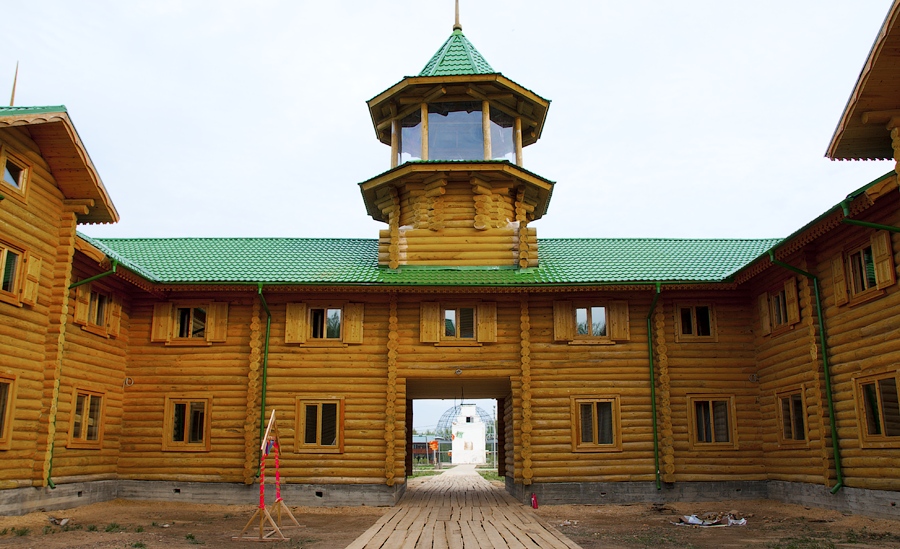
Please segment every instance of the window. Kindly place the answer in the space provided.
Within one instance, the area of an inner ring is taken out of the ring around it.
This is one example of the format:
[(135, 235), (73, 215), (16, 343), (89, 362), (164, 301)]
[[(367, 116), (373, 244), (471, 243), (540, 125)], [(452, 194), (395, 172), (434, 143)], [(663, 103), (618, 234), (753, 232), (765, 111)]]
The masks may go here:
[(24, 196), (29, 170), (28, 164), (14, 153), (5, 145), (0, 148), (0, 168), (2, 168), (2, 185), (12, 191), (12, 195), (20, 197)]
[(422, 302), (420, 306), (420, 341), (424, 343), (433, 343), (437, 345), (458, 346), (477, 346), (483, 343), (496, 342), (496, 303), (490, 302), (483, 302), (472, 304), (458, 304), (431, 302)]
[(573, 451), (590, 451), (594, 452), (607, 451), (618, 451), (622, 450), (619, 420), (619, 402), (618, 397), (572, 397), (573, 434)]
[(335, 453), (343, 453), (343, 435), (342, 431), (343, 417), (343, 400), (338, 398), (298, 398), (297, 404), (296, 452)]
[(473, 340), (475, 337), (475, 307), (458, 307), (456, 308), (447, 308), (443, 309), (444, 324), (444, 331), (442, 339), (468, 339)]
[(857, 379), (855, 387), (860, 421), (860, 436), (864, 447), (900, 447), (900, 395), (898, 395), (898, 376), (898, 371)]
[(710, 304), (698, 304), (694, 305), (682, 304), (675, 307), (676, 341), (716, 341), (717, 337), (714, 310)]
[(109, 291), (96, 284), (84, 284), (76, 287), (76, 297), (74, 317), (75, 323), (82, 326), (84, 330), (103, 336), (119, 337), (121, 322), (121, 301)]
[(103, 415), (104, 396), (103, 392), (80, 389), (76, 389), (73, 398), (72, 417), (69, 435), (69, 442), (68, 447), (93, 448), (100, 448), (102, 436), (101, 423)]
[(832, 274), (836, 305), (853, 304), (883, 295), (884, 289), (896, 283), (896, 271), (892, 252), (891, 233), (881, 230), (872, 233), (869, 238), (848, 248), (843, 255), (836, 257), (832, 260)]
[(789, 330), (792, 326), (800, 322), (800, 311), (796, 278), (790, 278), (781, 285), (772, 289), (768, 292), (761, 294), (758, 298), (758, 305), (762, 335), (777, 334)]
[(807, 437), (806, 432), (806, 408), (802, 389), (798, 389), (781, 393), (776, 395), (776, 404), (778, 408), (777, 412), (781, 427), (780, 434), (780, 439), (782, 443), (792, 443), (806, 441)]
[(166, 397), (163, 450), (188, 451), (208, 451), (210, 447), (210, 417), (211, 397), (204, 395), (195, 396), (185, 395)]
[(565, 341), (571, 344), (608, 344), (629, 339), (629, 322), (628, 305), (626, 301), (612, 301), (592, 303), (574, 303), (570, 301), (559, 301), (554, 303), (554, 341)]
[(228, 302), (196, 303), (182, 303), (162, 302), (154, 305), (153, 324), (151, 330), (151, 342), (164, 342), (169, 345), (199, 346), (226, 341), (227, 331)]
[(287, 303), (286, 308), (285, 335), (285, 343), (299, 343), (314, 346), (318, 345), (325, 346), (362, 343), (364, 305), (360, 303)]
[(15, 402), (15, 377), (9, 374), (0, 373), (0, 450), (5, 450), (10, 448), (14, 404)]
[(35, 255), (27, 253), (23, 248), (4, 242), (0, 240), (0, 301), (19, 306), (20, 304), (33, 305), (37, 303), (39, 288), (42, 260)]
[(736, 447), (736, 438), (734, 430), (734, 402), (732, 397), (698, 395), (687, 397), (690, 416), (691, 445), (692, 449), (707, 447)]

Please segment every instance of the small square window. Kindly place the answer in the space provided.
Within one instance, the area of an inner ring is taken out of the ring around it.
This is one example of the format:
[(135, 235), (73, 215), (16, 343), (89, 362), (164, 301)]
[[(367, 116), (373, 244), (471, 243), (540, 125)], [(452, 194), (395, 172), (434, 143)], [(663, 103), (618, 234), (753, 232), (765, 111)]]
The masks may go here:
[(605, 338), (608, 336), (607, 329), (607, 315), (605, 306), (588, 306), (584, 307), (575, 307), (576, 338)]
[(458, 307), (456, 308), (444, 308), (444, 329), (442, 339), (447, 340), (464, 339), (471, 340), (475, 339), (475, 307)]
[(12, 191), (14, 195), (19, 195), (20, 200), (25, 190), (28, 174), (28, 164), (13, 153), (6, 146), (0, 147), (0, 169), (2, 169), (2, 178), (0, 178), (1, 183)]
[(320, 399), (302, 398), (297, 400), (297, 441), (296, 452), (339, 453), (343, 451), (343, 437), (342, 426), (343, 420), (342, 399), (332, 398)]
[(201, 307), (180, 307), (176, 309), (177, 337), (188, 339), (192, 338), (205, 339), (206, 337), (207, 313), (205, 308)]
[(0, 449), (9, 449), (10, 445), (14, 405), (15, 401), (15, 377), (7, 374), (0, 374)]
[(717, 336), (714, 311), (712, 306), (708, 304), (699, 304), (695, 305), (681, 304), (675, 306), (676, 312), (676, 341), (715, 341)]
[(8, 294), (15, 295), (18, 290), (18, 284), (23, 252), (0, 244), (0, 291)]
[(707, 396), (688, 396), (689, 412), (691, 416), (691, 442), (692, 448), (697, 449), (707, 447), (736, 447), (734, 427), (734, 402), (733, 397)]
[(572, 402), (573, 430), (573, 451), (580, 451), (597, 452), (604, 451), (621, 451), (621, 441), (618, 397), (573, 397)]
[(102, 439), (102, 423), (104, 399), (104, 392), (80, 389), (76, 389), (74, 393), (69, 441), (68, 447), (93, 448), (100, 448)]
[(332, 308), (310, 308), (311, 339), (321, 339), (340, 340), (342, 333), (342, 318), (343, 316), (341, 308), (334, 307)]
[(776, 394), (779, 417), (781, 425), (780, 438), (782, 443), (792, 443), (807, 441), (806, 428), (806, 409), (803, 397), (802, 389)]
[(859, 415), (861, 424), (860, 434), (865, 447), (900, 447), (900, 395), (898, 391), (898, 372), (892, 372), (886, 374), (871, 376), (856, 380), (856, 387)]
[(871, 245), (866, 245), (848, 254), (848, 262), (850, 269), (850, 290), (852, 296), (856, 296), (876, 287), (877, 283), (875, 269), (874, 258)]
[(210, 413), (211, 397), (197, 396), (173, 396), (166, 398), (164, 425), (163, 450), (188, 451), (208, 451), (210, 447)]

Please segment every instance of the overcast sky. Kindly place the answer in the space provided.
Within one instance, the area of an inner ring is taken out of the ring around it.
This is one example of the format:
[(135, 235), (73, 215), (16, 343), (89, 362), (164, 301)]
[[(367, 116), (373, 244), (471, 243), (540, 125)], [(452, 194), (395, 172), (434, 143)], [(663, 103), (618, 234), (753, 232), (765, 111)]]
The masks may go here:
[[(452, 32), (454, 0), (204, 1), (28, 1), (4, 6), (5, 25), (0, 53), (0, 90), (10, 91), (16, 61), (20, 61), (16, 105), (65, 105), (123, 220), (114, 226), (82, 226), (81, 231), (96, 237), (375, 237), (385, 225), (367, 218), (357, 184), (389, 168), (389, 147), (377, 142), (365, 102), (407, 76), (417, 74)], [(889, 162), (831, 162), (822, 156), (891, 2), (887, 0), (757, 0), (751, 3), (716, 0), (604, 0), (553, 2), (533, 0), (460, 0), (463, 31), (496, 71), (552, 101), (542, 139), (524, 150), (524, 167), (557, 182), (547, 216), (534, 224), (540, 237), (638, 237), (749, 238), (786, 236), (840, 201), (846, 194), (892, 169)], [(435, 422), (452, 401), (435, 407)], [(418, 410), (416, 426), (427, 425)]]

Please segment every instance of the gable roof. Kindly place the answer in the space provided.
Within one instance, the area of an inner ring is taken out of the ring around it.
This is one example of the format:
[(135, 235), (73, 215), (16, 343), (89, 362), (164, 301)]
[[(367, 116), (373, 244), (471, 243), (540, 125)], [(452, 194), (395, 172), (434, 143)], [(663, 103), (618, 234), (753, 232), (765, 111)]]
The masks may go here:
[(67, 199), (87, 199), (93, 201), (93, 205), (88, 207), (88, 213), (78, 215), (78, 223), (113, 223), (119, 220), (118, 214), (66, 110), (65, 106), (41, 106), (35, 107), (13, 106), (0, 106), (0, 127), (27, 127), (29, 133), (40, 149), (42, 158), (46, 161), (60, 190)]
[(460, 286), (598, 285), (664, 282), (707, 283), (726, 282), (732, 274), (776, 244), (780, 239), (733, 240), (711, 239), (539, 239), (541, 262), (538, 268), (521, 269), (501, 267), (425, 267), (407, 266), (394, 270), (378, 265), (378, 239), (276, 238), (246, 238), (94, 239), (79, 235), (130, 270), (152, 282), (164, 284), (254, 283), (332, 285)]
[(463, 34), (461, 29), (455, 29), (451, 35), (420, 72), (417, 76), (443, 76), (481, 74), (491, 74), (496, 73), (486, 60)]

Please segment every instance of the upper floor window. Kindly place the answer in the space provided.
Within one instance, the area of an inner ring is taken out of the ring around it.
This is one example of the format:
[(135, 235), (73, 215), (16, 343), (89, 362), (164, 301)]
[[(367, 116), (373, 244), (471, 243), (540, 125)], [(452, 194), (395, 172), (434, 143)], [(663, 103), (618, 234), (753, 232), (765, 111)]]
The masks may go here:
[(445, 102), (443, 103), (433, 103), (428, 105), (428, 158), (434, 160), (484, 160), (484, 144), (482, 114), (482, 102)]
[(702, 304), (692, 305), (682, 304), (675, 307), (676, 312), (675, 321), (676, 328), (675, 341), (715, 341), (717, 337), (714, 311), (712, 306), (708, 304)]
[(29, 167), (27, 163), (16, 155), (6, 146), (0, 146), (0, 170), (2, 170), (2, 185), (12, 191), (12, 195), (24, 196), (24, 192), (26, 187), (29, 171)]
[(785, 281), (783, 285), (778, 286), (769, 291), (758, 296), (758, 305), (762, 334), (767, 335), (773, 333), (779, 333), (789, 328), (800, 321), (800, 312), (796, 277)]
[(206, 345), (216, 342), (225, 342), (227, 335), (227, 324), (228, 302), (186, 302), (180, 303), (163, 302), (154, 304), (153, 324), (151, 330), (151, 342), (165, 342), (171, 345)]
[(114, 337), (119, 335), (121, 323), (121, 301), (109, 291), (96, 283), (82, 284), (76, 288), (76, 297), (74, 317), (75, 323), (82, 326), (85, 330), (100, 335)]
[(42, 263), (41, 259), (33, 254), (27, 253), (24, 249), (0, 240), (0, 301), (6, 302), (15, 305), (25, 304), (30, 305), (35, 305), (38, 299), (41, 267)]
[(630, 338), (628, 306), (626, 301), (611, 300), (600, 302), (584, 302), (560, 301), (554, 302), (554, 341), (567, 341), (571, 343), (591, 343), (600, 344), (626, 340)]
[(837, 305), (860, 302), (884, 294), (883, 290), (896, 282), (896, 271), (892, 250), (891, 233), (883, 230), (872, 232), (869, 238), (846, 249), (845, 253), (832, 259), (832, 272), (835, 301)]
[(864, 447), (900, 447), (900, 396), (898, 392), (900, 372), (894, 371), (855, 379), (855, 388), (860, 420), (860, 437)]
[(490, 302), (482, 302), (471, 304), (464, 304), (429, 302), (422, 302), (420, 306), (420, 342), (450, 345), (477, 345), (481, 343), (496, 341), (496, 303)]
[(13, 413), (15, 398), (15, 376), (7, 374), (0, 373), (0, 450), (9, 449), (10, 445)]
[(362, 343), (362, 334), (364, 305), (360, 303), (289, 303), (286, 307), (285, 342), (292, 343), (321, 344), (325, 345), (338, 344), (357, 344)]

